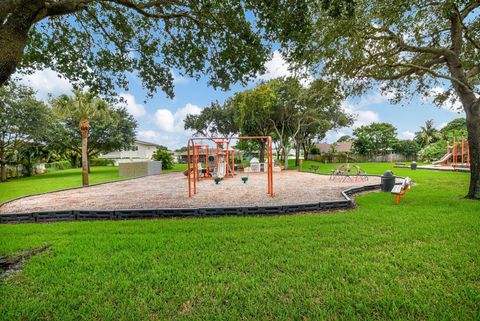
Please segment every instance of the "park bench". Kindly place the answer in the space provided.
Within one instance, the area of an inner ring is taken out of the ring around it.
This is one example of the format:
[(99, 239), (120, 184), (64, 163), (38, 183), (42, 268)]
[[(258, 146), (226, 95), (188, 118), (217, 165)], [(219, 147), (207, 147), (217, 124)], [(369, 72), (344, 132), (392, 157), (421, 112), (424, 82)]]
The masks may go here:
[(403, 180), (402, 184), (396, 185), (393, 188), (391, 192), (391, 193), (395, 195), (395, 201), (397, 205), (398, 205), (400, 198), (401, 197), (405, 195), (408, 190), (409, 190), (412, 184), (412, 182), (411, 178), (407, 177)]
[(310, 171), (312, 171), (316, 173), (317, 171), (318, 169), (319, 171), (319, 166), (315, 165), (311, 165), (310, 167)]

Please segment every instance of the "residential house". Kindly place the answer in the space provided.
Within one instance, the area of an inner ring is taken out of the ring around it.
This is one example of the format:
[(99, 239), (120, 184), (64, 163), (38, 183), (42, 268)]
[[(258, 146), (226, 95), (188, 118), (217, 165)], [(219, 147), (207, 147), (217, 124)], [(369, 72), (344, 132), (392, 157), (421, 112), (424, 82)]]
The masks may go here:
[(111, 152), (110, 153), (99, 156), (100, 158), (109, 159), (113, 159), (117, 163), (128, 162), (132, 162), (147, 161), (152, 160), (152, 156), (160, 145), (153, 143), (137, 140), (135, 140), (134, 144), (123, 150)]

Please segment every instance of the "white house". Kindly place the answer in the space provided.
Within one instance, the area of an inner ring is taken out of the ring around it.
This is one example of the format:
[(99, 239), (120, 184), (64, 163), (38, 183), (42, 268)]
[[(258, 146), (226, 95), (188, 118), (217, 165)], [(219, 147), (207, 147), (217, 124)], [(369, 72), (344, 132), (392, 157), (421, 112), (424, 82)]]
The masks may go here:
[(124, 150), (111, 152), (107, 154), (99, 156), (100, 158), (109, 159), (113, 159), (117, 163), (128, 162), (132, 162), (147, 161), (151, 160), (154, 153), (160, 145), (153, 143), (143, 141), (135, 140), (134, 144), (128, 148)]

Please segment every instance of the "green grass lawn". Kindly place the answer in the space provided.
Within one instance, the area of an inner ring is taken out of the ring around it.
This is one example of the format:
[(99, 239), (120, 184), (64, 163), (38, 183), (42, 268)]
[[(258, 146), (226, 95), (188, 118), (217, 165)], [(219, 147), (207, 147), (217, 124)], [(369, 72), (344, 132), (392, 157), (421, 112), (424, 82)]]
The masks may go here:
[[(467, 187), (469, 174), (395, 169), (396, 175), (411, 176), (417, 183), (396, 207), (390, 193), (368, 193), (357, 198), (358, 208), (345, 212), (266, 217), (235, 217), (200, 219), (181, 219), (142, 221), (106, 221), (39, 224), (0, 225), (0, 255), (13, 255), (25, 249), (51, 245), (48, 251), (31, 258), (24, 266), (23, 271), (0, 281), (0, 319), (7, 320), (213, 320), (281, 320), (480, 320), (480, 202), (462, 199)], [(392, 168), (390, 164), (371, 164), (361, 164), (371, 175)], [(327, 172), (335, 165), (321, 165), (321, 171)]]
[[(64, 170), (48, 171), (46, 174), (16, 179), (12, 179), (6, 182), (0, 184), (0, 202), (22, 196), (58, 190), (75, 187), (79, 187), (82, 185), (81, 168)], [(92, 167), (89, 178), (91, 184), (122, 180), (128, 178), (119, 176), (118, 167)], [(177, 171), (182, 171), (186, 169), (186, 164), (175, 164), (173, 169), (164, 170), (165, 173)]]

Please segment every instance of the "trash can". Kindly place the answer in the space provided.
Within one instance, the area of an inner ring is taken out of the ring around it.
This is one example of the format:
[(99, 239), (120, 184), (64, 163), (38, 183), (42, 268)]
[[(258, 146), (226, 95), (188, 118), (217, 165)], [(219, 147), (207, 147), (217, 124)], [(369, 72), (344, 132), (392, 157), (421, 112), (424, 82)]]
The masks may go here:
[(381, 176), (381, 190), (384, 192), (391, 192), (395, 184), (395, 176), (392, 171), (388, 170), (384, 172), (383, 176)]
[(417, 168), (417, 163), (414, 161), (412, 161), (411, 166), (410, 164), (411, 170), (416, 170)]

